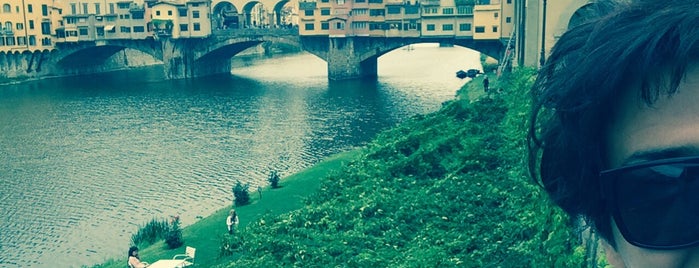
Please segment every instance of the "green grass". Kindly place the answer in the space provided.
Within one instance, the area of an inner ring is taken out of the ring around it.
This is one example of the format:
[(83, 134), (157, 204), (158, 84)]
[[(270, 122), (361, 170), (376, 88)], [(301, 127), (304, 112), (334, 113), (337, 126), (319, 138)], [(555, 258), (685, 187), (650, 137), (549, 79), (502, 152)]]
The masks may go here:
[[(330, 173), (337, 170), (360, 154), (361, 148), (351, 151), (334, 155), (315, 165), (280, 181), (281, 187), (276, 189), (267, 188), (263, 190), (261, 200), (256, 190), (251, 193), (251, 204), (236, 208), (240, 219), (239, 228), (245, 228), (248, 224), (264, 216), (274, 216), (289, 212), (303, 207), (305, 198), (317, 191), (323, 178)], [(183, 229), (183, 237), (186, 246), (196, 247), (195, 263), (197, 267), (211, 267), (219, 262), (219, 249), (222, 237), (228, 235), (225, 223), (227, 214), (231, 207), (225, 207), (220, 209), (213, 214)], [(139, 249), (139, 254), (143, 261), (152, 263), (160, 259), (169, 259), (176, 254), (184, 254), (184, 246), (171, 250), (167, 249), (164, 242), (160, 241), (148, 247)], [(116, 268), (125, 268), (127, 245), (123, 245), (124, 251), (124, 258), (119, 256), (95, 267)]]

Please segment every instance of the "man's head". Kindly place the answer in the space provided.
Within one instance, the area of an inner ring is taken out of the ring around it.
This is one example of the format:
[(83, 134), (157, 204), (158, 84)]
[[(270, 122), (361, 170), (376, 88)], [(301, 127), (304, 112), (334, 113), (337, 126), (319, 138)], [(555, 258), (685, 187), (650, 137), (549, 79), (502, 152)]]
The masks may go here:
[[(692, 247), (667, 232), (660, 232), (656, 228), (686, 227), (686, 219), (679, 220), (673, 215), (680, 215), (695, 202), (685, 195), (673, 193), (672, 197), (656, 195), (657, 191), (671, 191), (672, 187), (661, 188), (657, 181), (640, 179), (657, 179), (663, 177), (649, 174), (656, 169), (680, 168), (683, 175), (672, 173), (673, 183), (692, 177), (684, 174), (695, 170), (683, 164), (664, 165), (660, 164), (638, 167), (627, 167), (636, 163), (667, 158), (699, 155), (699, 0), (634, 0), (621, 2), (598, 2), (600, 18), (591, 18), (571, 29), (558, 40), (547, 61), (540, 71), (533, 90), (535, 101), (529, 136), (530, 156), (530, 170), (535, 178), (540, 177), (545, 188), (555, 202), (571, 215), (585, 217), (605, 240), (609, 242), (621, 256), (626, 264), (636, 264), (628, 259), (638, 253), (649, 254), (660, 249)], [(691, 240), (699, 242), (699, 216), (692, 223), (691, 228), (697, 228)], [(683, 184), (678, 192), (693, 190), (693, 196), (699, 196), (699, 190)], [(631, 224), (646, 219), (650, 225)], [(662, 261), (663, 265), (676, 263)], [(652, 226), (655, 230), (643, 229)]]

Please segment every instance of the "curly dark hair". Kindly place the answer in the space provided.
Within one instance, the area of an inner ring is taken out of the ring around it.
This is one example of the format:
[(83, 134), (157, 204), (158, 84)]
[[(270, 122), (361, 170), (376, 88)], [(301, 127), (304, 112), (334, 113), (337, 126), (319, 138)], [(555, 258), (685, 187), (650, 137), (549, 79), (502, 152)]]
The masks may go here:
[[(685, 75), (688, 64), (698, 60), (699, 16), (699, 1), (693, 0), (609, 0), (592, 3), (595, 16), (568, 30), (555, 44), (547, 61), (540, 70), (532, 91), (534, 102), (528, 135), (529, 169), (532, 178), (542, 185), (554, 202), (572, 217), (582, 216), (607, 241), (614, 246), (611, 229), (610, 213), (600, 193), (599, 172), (607, 167), (604, 135), (607, 131), (609, 116), (624, 90), (638, 90), (638, 95), (647, 105), (651, 105), (660, 97), (674, 94)], [(630, 86), (640, 81), (640, 88)]]

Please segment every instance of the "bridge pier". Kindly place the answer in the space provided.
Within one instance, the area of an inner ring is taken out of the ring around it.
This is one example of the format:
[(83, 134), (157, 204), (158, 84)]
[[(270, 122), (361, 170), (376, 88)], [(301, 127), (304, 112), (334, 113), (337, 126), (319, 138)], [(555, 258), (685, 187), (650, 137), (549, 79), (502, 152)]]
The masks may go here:
[[(330, 38), (329, 46), (326, 60), (328, 65), (328, 78), (331, 80), (336, 80), (351, 79), (369, 77), (377, 77), (377, 62), (378, 56), (372, 56), (362, 61), (362, 55), (357, 51), (363, 51), (366, 49), (359, 45), (355, 37), (344, 37), (342, 38)], [(355, 44), (358, 47), (355, 49)]]
[(166, 79), (177, 79), (194, 77), (194, 57), (190, 54), (193, 49), (191, 45), (190, 39), (171, 39), (170, 38), (162, 40), (163, 65)]

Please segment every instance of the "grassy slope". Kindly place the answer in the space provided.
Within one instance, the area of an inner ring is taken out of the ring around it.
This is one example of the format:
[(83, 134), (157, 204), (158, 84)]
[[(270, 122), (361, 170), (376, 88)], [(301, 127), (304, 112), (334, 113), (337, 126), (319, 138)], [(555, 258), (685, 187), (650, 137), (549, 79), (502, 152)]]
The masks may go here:
[[(491, 77), (491, 88), (501, 88), (503, 92), (471, 102), (482, 94), (481, 79), (477, 78), (460, 91), (455, 100), (447, 103), (439, 112), (414, 118), (384, 133), (362, 151), (353, 151), (284, 180), (284, 188), (263, 193), (263, 198), (252, 205), (238, 208), (241, 218), (241, 230), (230, 242), (234, 250), (231, 256), (219, 257), (221, 242), (225, 236), (225, 208), (187, 228), (183, 233), (186, 244), (197, 247), (197, 263), (199, 267), (266, 267), (277, 266), (326, 267), (562, 267), (581, 266), (581, 247), (573, 240), (567, 218), (549, 204), (545, 196), (528, 180), (525, 169), (523, 140), (529, 106), (527, 91), (533, 76), (532, 71), (521, 71), (502, 81)], [(142, 251), (141, 255), (147, 260), (166, 258), (184, 250), (165, 251), (162, 242)], [(122, 267), (123, 261), (119, 262), (104, 267)], [(338, 172), (340, 164), (353, 160)]]
[[(257, 193), (251, 193), (252, 204), (236, 208), (240, 218), (239, 228), (243, 229), (251, 221), (257, 220), (263, 215), (277, 215), (301, 208), (303, 204), (303, 199), (318, 189), (322, 178), (326, 176), (331, 172), (338, 170), (351, 159), (355, 158), (360, 153), (360, 149), (343, 153), (330, 157), (310, 168), (285, 178), (280, 182), (281, 188), (264, 190), (260, 200)], [(198, 267), (210, 267), (219, 261), (219, 249), (222, 237), (228, 235), (225, 223), (229, 207), (224, 207), (213, 214), (183, 229), (183, 238), (186, 245), (197, 248), (195, 259)], [(176, 254), (184, 254), (184, 247), (173, 250), (167, 250), (163, 241), (149, 247), (140, 249), (140, 255), (143, 260), (151, 263), (157, 260), (170, 258)], [(125, 257), (124, 259), (112, 259), (97, 267), (124, 268)], [(125, 246), (124, 255), (126, 256), (127, 247)]]

